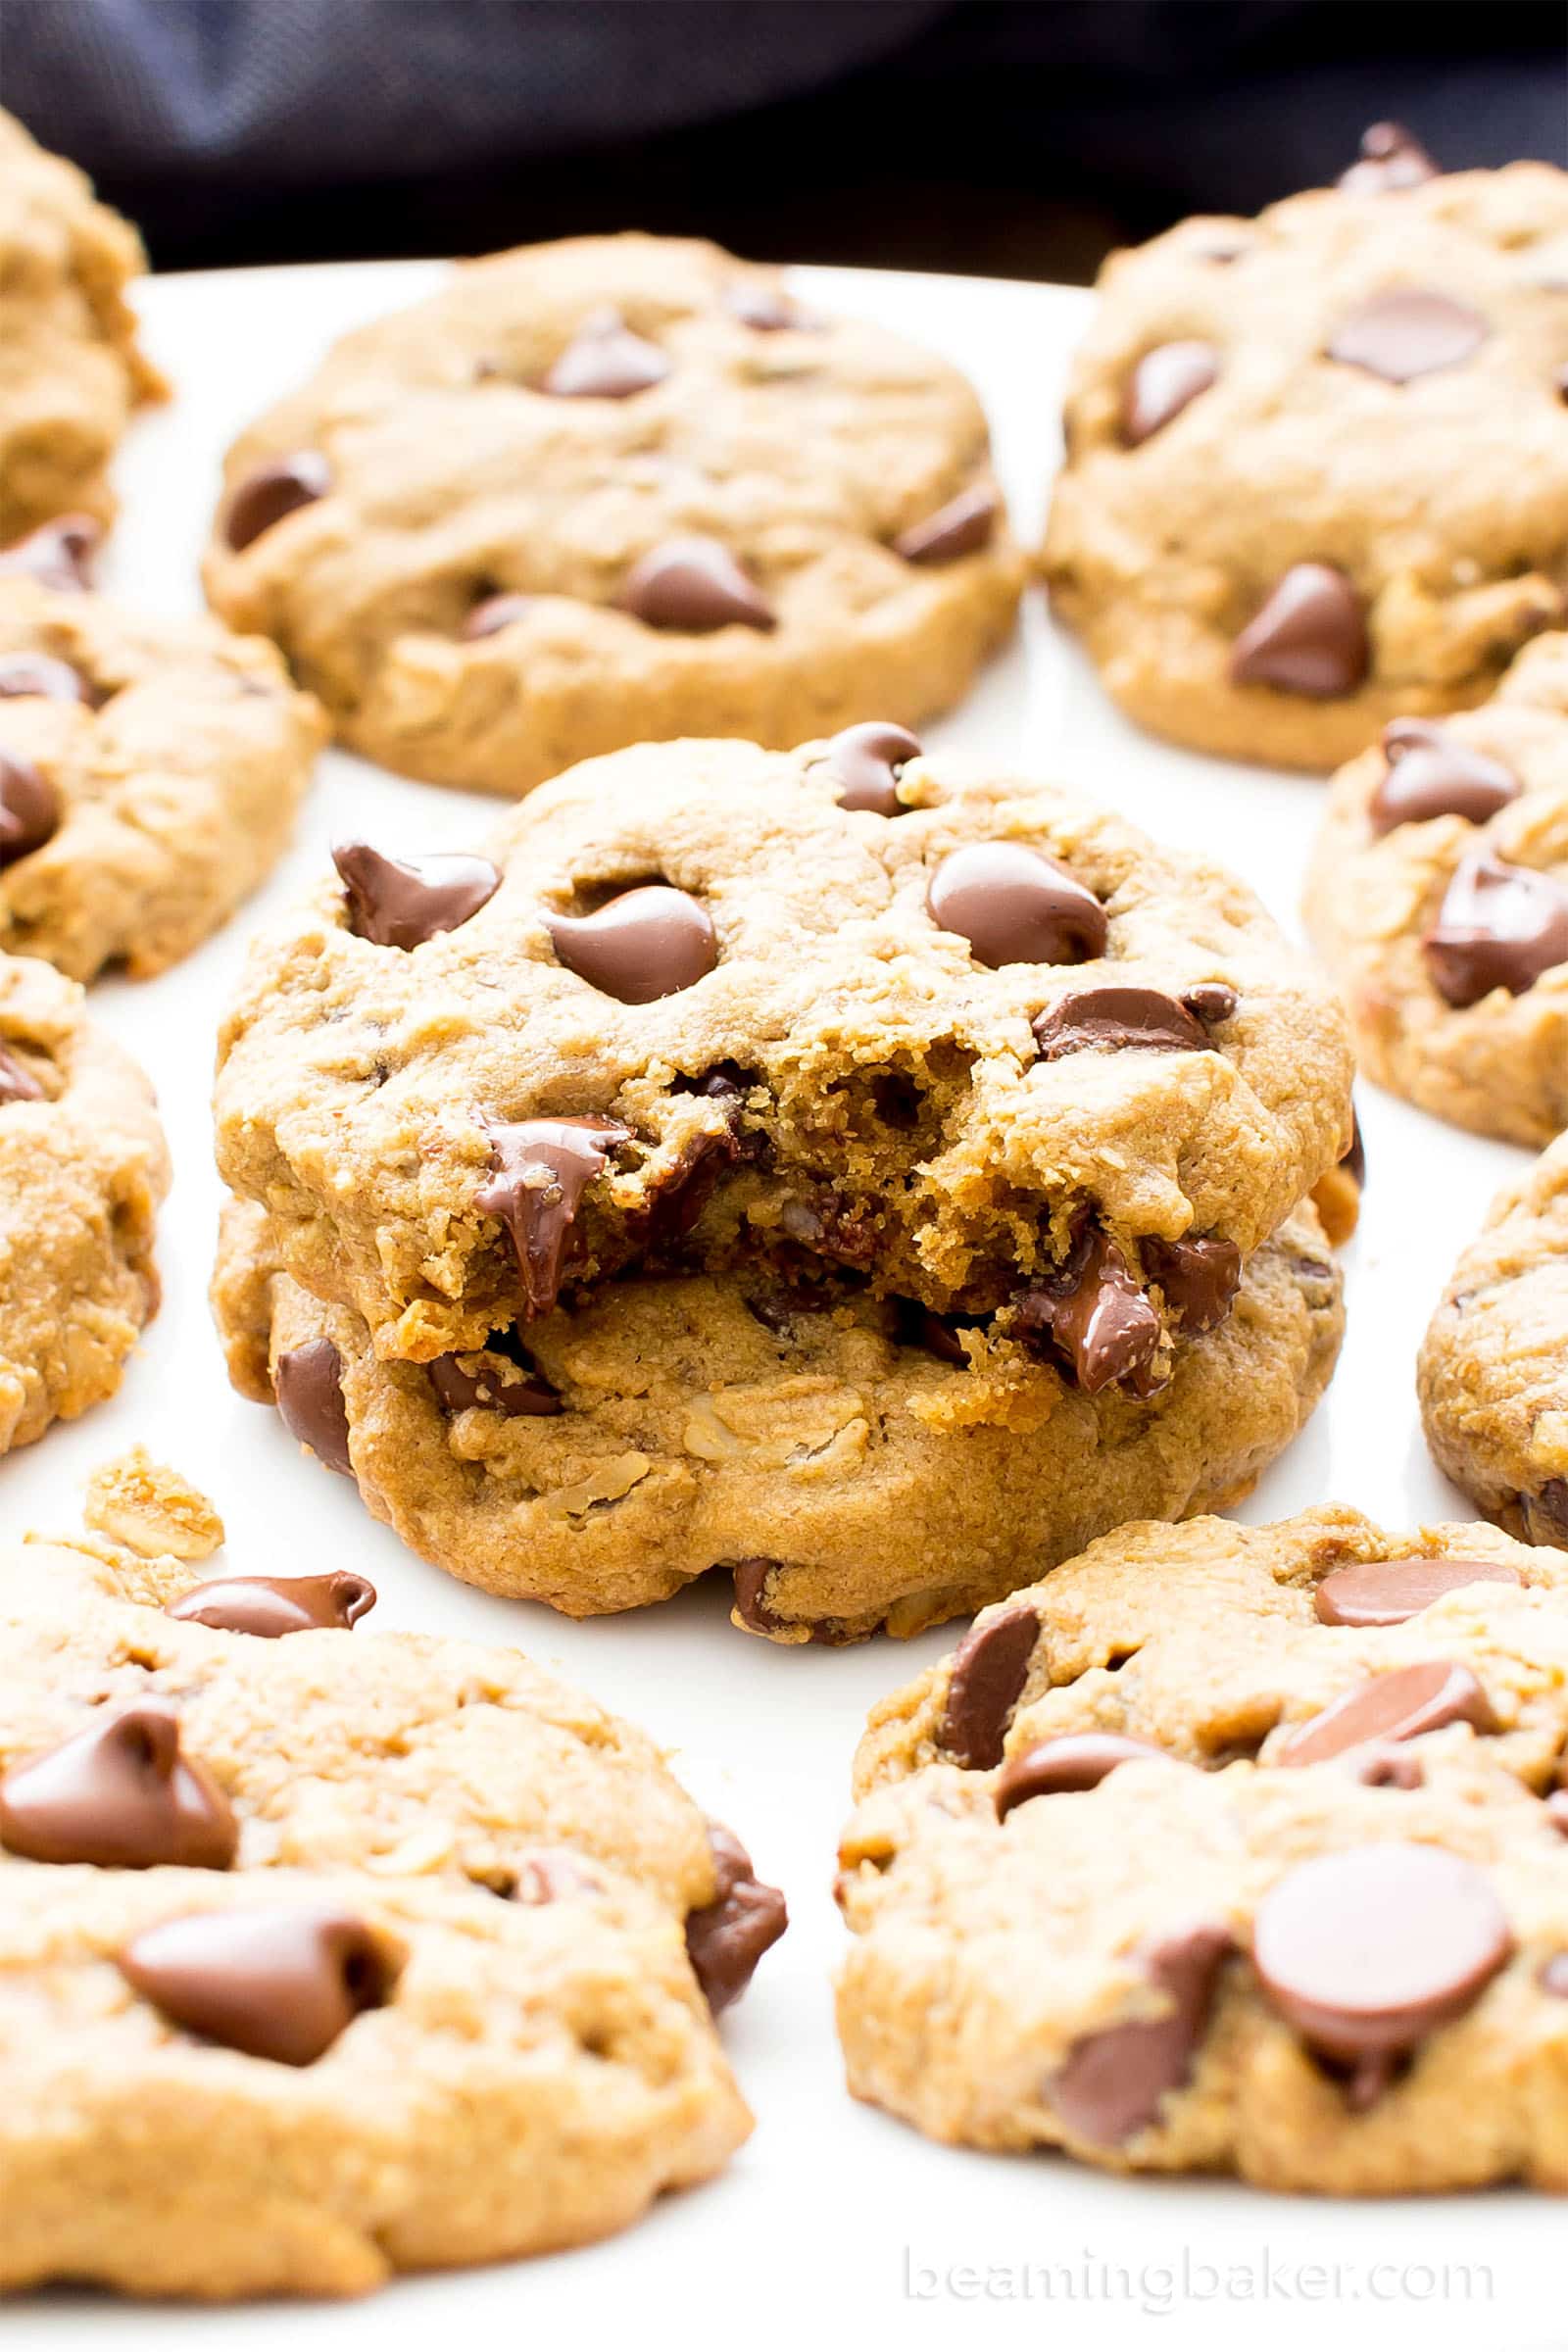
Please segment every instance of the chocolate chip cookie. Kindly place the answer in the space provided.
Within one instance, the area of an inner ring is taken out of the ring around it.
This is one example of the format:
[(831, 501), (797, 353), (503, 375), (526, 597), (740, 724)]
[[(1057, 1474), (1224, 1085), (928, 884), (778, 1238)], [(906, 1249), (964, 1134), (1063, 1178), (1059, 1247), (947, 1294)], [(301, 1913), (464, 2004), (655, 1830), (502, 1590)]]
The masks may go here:
[(516, 1651), (355, 1628), (376, 1596), (354, 1570), (277, 1576), (212, 1556), (222, 1528), (179, 1480), (138, 1455), (95, 1483), (86, 1538), (24, 1547), (0, 1562), (0, 1638), (8, 1700), (0, 1746), (0, 1886), (4, 1890), (0, 2038), (10, 2095), (1, 2124), (0, 2283), (12, 2289), (65, 2277), (141, 2294), (206, 2297), (363, 2292), (395, 2273), (512, 2257), (591, 2240), (635, 2221), (657, 2194), (716, 2174), (750, 2126), (711, 2022), (783, 1928), (784, 1908), (728, 1831), (706, 1821), (644, 1736), (541, 1673)]
[(881, 1628), (902, 1636), (978, 1606), (1129, 1516), (1173, 1516), (1237, 1500), (1302, 1424), (1330, 1376), (1343, 1329), (1339, 1277), (1308, 1208), (1250, 1256), (1231, 1313), (1176, 1346), (1169, 1387), (1150, 1401), (1107, 1386), (1095, 1395), (990, 1318), (946, 1319), (844, 1282), (792, 1291), (763, 1277), (633, 1277), (424, 1365), (379, 1360), (359, 1315), (315, 1299), (284, 1273), (264, 1211), (235, 1202), (225, 1216), (214, 1300), (234, 1382), (247, 1396), (276, 1402), (290, 1431), (329, 1468), (354, 1477), (368, 1507), (437, 1565), (494, 1592), (541, 1599), (576, 1617), (663, 1599), (710, 1568), (734, 1577), (736, 1625), (783, 1642), (852, 1641)]
[(1362, 1066), (1380, 1083), (1458, 1125), (1519, 1143), (1544, 1145), (1568, 1123), (1568, 635), (1554, 631), (1520, 654), (1494, 697), (1476, 710), (1442, 720), (1402, 717), (1385, 727), (1381, 744), (1344, 768), (1333, 784), (1307, 884), (1304, 918), (1347, 997)]
[(783, 747), (879, 710), (911, 725), (956, 702), (1013, 621), (1023, 573), (992, 474), (985, 416), (956, 369), (873, 326), (822, 317), (794, 300), (776, 277), (704, 243), (626, 236), (538, 245), (466, 266), (432, 300), (346, 336), (308, 386), (258, 421), (232, 449), (205, 573), (212, 602), (235, 626), (271, 635), (356, 750), (411, 775), (516, 796), (577, 760), (644, 739), (725, 733)]
[(1560, 616), (1568, 531), (1568, 175), (1543, 163), (1439, 176), (1417, 152), (1395, 145), (1352, 170), (1348, 184), (1277, 203), (1254, 220), (1195, 219), (1105, 267), (1100, 309), (1076, 364), (1066, 408), (1067, 461), (1054, 495), (1044, 562), (1056, 611), (1082, 634), (1111, 695), (1152, 731), (1210, 752), (1321, 770), (1359, 754), (1391, 719), (1427, 717), (1483, 701), (1520, 643)]
[(36, 959), (0, 956), (0, 1453), (35, 1441), (53, 1420), (74, 1418), (118, 1389), (122, 1367), (160, 1298), (153, 1257), (155, 1213), (170, 1182), (167, 1151), (147, 1081), (128, 1056), (85, 1018), (80, 990)]
[(1341, 1153), (1351, 1134), (1348, 1047), (1339, 1004), (1241, 884), (1218, 867), (1165, 849), (1061, 788), (973, 774), (896, 728), (865, 724), (785, 756), (731, 742), (640, 747), (561, 777), (509, 817), (482, 856), (410, 859), (361, 840), (338, 845), (336, 875), (257, 944), (220, 1044), (219, 1159), (230, 1188), (268, 1207), (281, 1262), (311, 1294), (357, 1309), (380, 1357), (421, 1363), (477, 1349), (631, 1271), (749, 1272), (790, 1292), (844, 1278), (945, 1317), (985, 1318), (1094, 1396), (1112, 1387), (1146, 1399), (1166, 1385), (1180, 1341), (1224, 1318), (1246, 1261)]
[(1568, 1356), (1568, 1138), (1562, 1138), (1495, 1198), (1481, 1232), (1461, 1255), (1427, 1333), (1419, 1359), (1418, 1386), (1427, 1439), (1442, 1469), (1495, 1521), (1539, 1544), (1568, 1544), (1568, 1394), (1563, 1375)]
[(51, 517), (78, 509), (105, 522), (116, 507), (106, 468), (134, 407), (163, 396), (167, 387), (137, 346), (135, 318), (125, 299), (125, 286), (146, 268), (141, 242), (130, 224), (94, 200), (89, 181), (74, 165), (39, 148), (16, 118), (0, 111), (0, 283), (5, 287), (5, 334), (0, 340), (0, 541), (13, 537)]
[(314, 700), (293, 688), (274, 648), (261, 639), (237, 640), (215, 621), (147, 619), (87, 591), (92, 527), (78, 518), (66, 526), (48, 525), (0, 557), (0, 947), (46, 958), (74, 979), (89, 981), (112, 961), (138, 979), (159, 973), (200, 944), (269, 872), (286, 846), (325, 728)]

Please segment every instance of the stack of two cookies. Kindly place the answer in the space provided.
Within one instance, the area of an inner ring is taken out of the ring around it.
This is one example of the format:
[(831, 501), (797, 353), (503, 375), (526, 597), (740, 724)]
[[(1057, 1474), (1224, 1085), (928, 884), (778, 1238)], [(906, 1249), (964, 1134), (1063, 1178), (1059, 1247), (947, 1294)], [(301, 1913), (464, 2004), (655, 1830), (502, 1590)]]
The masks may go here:
[(335, 873), (259, 942), (220, 1039), (219, 1161), (232, 1192), (215, 1296), (233, 1373), (414, 1546), (466, 1580), (583, 1615), (660, 1600), (713, 1567), (734, 1576), (736, 1623), (788, 1643), (909, 1632), (979, 1607), (1130, 1517), (1173, 1518), (1236, 1498), (1294, 1436), (1329, 1377), (1341, 1334), (1340, 1284), (1307, 1194), (1335, 1167), (1350, 1133), (1348, 1045), (1335, 1004), (1238, 883), (1060, 789), (967, 772), (899, 729), (862, 725), (784, 755), (730, 741), (644, 746), (579, 766), (530, 797), (476, 856), (407, 858), (366, 842), (339, 845)]

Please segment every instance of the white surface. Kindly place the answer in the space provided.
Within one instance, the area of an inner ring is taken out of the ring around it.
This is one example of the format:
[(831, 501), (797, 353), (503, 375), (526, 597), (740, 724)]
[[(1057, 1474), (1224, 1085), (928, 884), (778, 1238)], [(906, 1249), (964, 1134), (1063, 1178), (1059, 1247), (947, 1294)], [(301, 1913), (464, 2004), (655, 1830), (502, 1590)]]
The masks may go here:
[[(1349, 2352), (1418, 2330), (1423, 2352), (1453, 2343), (1510, 2352), (1557, 2342), (1556, 2210), (1525, 2195), (1350, 2205), (1264, 2197), (1230, 2185), (1117, 2180), (1050, 2157), (1007, 2160), (938, 2148), (844, 2093), (828, 1986), (842, 1936), (828, 1890), (852, 1747), (869, 1703), (950, 1646), (960, 1628), (841, 1651), (776, 1648), (733, 1632), (716, 1579), (661, 1608), (582, 1625), (466, 1590), (404, 1549), (266, 1413), (229, 1393), (204, 1302), (219, 1187), (211, 1170), (208, 1098), (214, 1028), (254, 920), (320, 868), (330, 837), (358, 826), (393, 851), (473, 844), (498, 810), (490, 800), (422, 786), (329, 755), (289, 861), (220, 938), (160, 982), (100, 988), (95, 1008), (154, 1075), (177, 1173), (161, 1239), (166, 1303), (117, 1399), (0, 1468), (9, 1531), (74, 1525), (81, 1481), (96, 1462), (138, 1439), (215, 1493), (230, 1528), (229, 1561), (259, 1570), (355, 1564), (379, 1587), (374, 1624), (515, 1642), (654, 1731), (696, 1794), (736, 1828), (789, 1896), (794, 1923), (725, 2033), (759, 2128), (726, 2177), (603, 2246), (534, 2264), (397, 2284), (368, 2304), (191, 2314), (57, 2295), (10, 2309), (5, 2336), (54, 2346), (290, 2344), (357, 2348), (462, 2334), (483, 2345), (601, 2342), (611, 2330), (750, 2346), (796, 2340), (815, 2322), (837, 2342), (1095, 2345), (1335, 2342)], [(1332, 1496), (1400, 1524), (1465, 1513), (1426, 1457), (1413, 1401), (1413, 1354), (1442, 1281), (1516, 1153), (1463, 1137), (1363, 1086), (1370, 1183), (1361, 1235), (1348, 1254), (1349, 1341), (1329, 1401), (1242, 1513), (1264, 1520)], [(120, 468), (125, 503), (103, 584), (159, 611), (195, 609), (197, 562), (225, 443), (256, 410), (297, 382), (336, 332), (426, 291), (443, 270), (421, 264), (168, 278), (143, 290), (149, 340), (179, 397), (134, 428)], [(1321, 786), (1172, 753), (1123, 725), (1032, 594), (1021, 638), (957, 716), (928, 731), (1039, 772), (1072, 777), (1165, 838), (1226, 855), (1291, 928)], [(806, 295), (918, 336), (966, 368), (985, 393), (1019, 531), (1035, 538), (1054, 463), (1062, 369), (1090, 298), (1078, 292), (938, 278), (805, 270)], [(927, 2274), (970, 2265), (979, 2288), (910, 2293), (909, 2265)], [(1431, 2277), (1445, 2263), (1488, 2266), (1469, 2292)]]

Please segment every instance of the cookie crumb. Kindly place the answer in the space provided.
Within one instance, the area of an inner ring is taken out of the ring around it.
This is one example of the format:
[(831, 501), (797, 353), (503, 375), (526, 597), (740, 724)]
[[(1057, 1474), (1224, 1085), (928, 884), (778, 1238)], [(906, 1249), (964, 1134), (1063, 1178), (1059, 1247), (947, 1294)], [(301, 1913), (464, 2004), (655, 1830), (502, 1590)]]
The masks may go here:
[(145, 1557), (172, 1556), (183, 1561), (204, 1561), (220, 1548), (225, 1539), (224, 1524), (211, 1501), (173, 1469), (154, 1461), (144, 1446), (138, 1446), (97, 1469), (89, 1479), (82, 1515), (86, 1527)]

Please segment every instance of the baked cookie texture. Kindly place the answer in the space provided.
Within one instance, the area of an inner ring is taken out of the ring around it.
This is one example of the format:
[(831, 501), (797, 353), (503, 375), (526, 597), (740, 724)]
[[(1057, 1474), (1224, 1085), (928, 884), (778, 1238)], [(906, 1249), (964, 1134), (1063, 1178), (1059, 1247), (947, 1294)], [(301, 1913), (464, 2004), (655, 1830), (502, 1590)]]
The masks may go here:
[(244, 1575), (211, 1555), (222, 1526), (175, 1475), (136, 1455), (96, 1481), (84, 1538), (15, 1548), (0, 1566), (0, 1634), (9, 1702), (0, 1746), (0, 2043), (11, 2092), (0, 2128), (8, 2193), (0, 2217), (0, 2283), (13, 2289), (63, 2278), (143, 2294), (205, 2298), (364, 2292), (398, 2272), (495, 2260), (581, 2243), (630, 2224), (661, 2191), (710, 2178), (751, 2128), (710, 2019), (782, 1928), (783, 1899), (757, 1883), (735, 1838), (706, 1822), (643, 1735), (544, 1675), (514, 1650), (350, 1629), (375, 1595), (352, 1570), (279, 1579)]
[[(379, 1359), (356, 1311), (315, 1299), (283, 1271), (263, 1210), (237, 1201), (225, 1213), (213, 1299), (235, 1386), (260, 1402), (279, 1401), (290, 1427), (418, 1552), (468, 1582), (580, 1616), (662, 1600), (710, 1568), (734, 1575), (736, 1626), (782, 1642), (852, 1641), (881, 1629), (900, 1636), (978, 1607), (1130, 1515), (1176, 1516), (1236, 1501), (1304, 1423), (1330, 1376), (1344, 1329), (1340, 1279), (1312, 1211), (1303, 1207), (1250, 1257), (1229, 1315), (1177, 1348), (1170, 1386), (1152, 1401), (1108, 1389), (1093, 1396), (1012, 1341), (975, 1327), (938, 1355), (897, 1308), (851, 1290), (805, 1299), (730, 1277), (626, 1278), (527, 1327), (525, 1353), (514, 1340), (429, 1366)], [(324, 1349), (326, 1401), (305, 1384)]]
[(39, 147), (16, 119), (0, 110), (0, 285), (4, 288), (6, 331), (0, 342), (0, 542), (17, 536), (55, 515), (80, 509), (107, 522), (116, 511), (106, 469), (134, 407), (167, 394), (162, 377), (138, 348), (136, 320), (124, 289), (147, 266), (133, 226), (93, 198), (90, 182), (74, 166)]
[(1568, 2187), (1563, 2090), (1568, 2060), (1568, 1819), (1557, 1784), (1567, 1731), (1568, 1554), (1520, 1546), (1490, 1528), (1447, 1526), (1396, 1536), (1332, 1506), (1271, 1528), (1129, 1526), (983, 1617), (955, 1654), (875, 1711), (857, 1764), (858, 1808), (841, 1846), (840, 1900), (855, 1937), (837, 1990), (851, 2088), (943, 2140), (994, 2149), (1055, 2146), (1112, 2170), (1229, 2171), (1267, 2187), (1354, 2195), (1471, 2187), (1513, 2179)]
[(149, 1084), (131, 1059), (85, 1017), (81, 990), (34, 958), (0, 957), (0, 1453), (35, 1441), (55, 1419), (73, 1419), (114, 1393), (141, 1329), (156, 1310), (160, 1292), (153, 1257), (156, 1211), (171, 1181), (168, 1154)]
[(732, 742), (646, 746), (567, 773), (508, 817), (482, 858), (393, 861), (367, 844), (339, 845), (340, 875), (259, 940), (221, 1033), (217, 1103), (219, 1164), (231, 1189), (268, 1209), (280, 1261), (312, 1296), (354, 1306), (382, 1359), (424, 1362), (476, 1348), (628, 1270), (754, 1270), (796, 1290), (845, 1276), (946, 1316), (993, 1316), (1094, 1392), (1115, 1381), (1146, 1396), (1163, 1386), (1179, 1340), (1224, 1315), (1248, 1257), (1338, 1158), (1351, 1133), (1348, 1046), (1341, 1007), (1243, 886), (1214, 864), (1164, 850), (1108, 812), (1059, 788), (973, 774), (903, 735), (900, 757), (876, 762), (890, 814), (855, 794), (869, 728), (779, 756)]
[(1493, 698), (1475, 710), (1438, 722), (1401, 718), (1334, 779), (1307, 881), (1303, 910), (1308, 929), (1348, 999), (1360, 1065), (1372, 1078), (1430, 1111), (1480, 1133), (1540, 1147), (1568, 1125), (1568, 633), (1540, 636), (1518, 656)]
[(528, 247), (462, 267), (438, 296), (343, 338), (308, 386), (258, 420), (232, 449), (205, 573), (212, 603), (236, 627), (272, 636), (354, 749), (407, 774), (516, 796), (577, 760), (644, 739), (735, 734), (782, 748), (879, 710), (911, 725), (956, 702), (1013, 621), (1023, 575), (992, 476), (986, 421), (969, 384), (947, 364), (866, 323), (819, 318), (792, 300), (779, 278), (703, 243), (626, 235)]
[(1105, 265), (1099, 308), (1074, 367), (1066, 407), (1067, 461), (1054, 496), (1043, 563), (1056, 612), (1081, 634), (1109, 693), (1144, 726), (1202, 751), (1322, 770), (1362, 753), (1391, 718), (1446, 712), (1484, 701), (1522, 642), (1561, 616), (1568, 541), (1568, 416), (1559, 382), (1568, 360), (1568, 174), (1531, 162), (1494, 172), (1358, 182), (1289, 198), (1252, 220), (1197, 218)]
[(1462, 1253), (1426, 1333), (1418, 1364), (1418, 1390), (1428, 1442), (1441, 1468), (1498, 1524), (1540, 1544), (1568, 1544), (1568, 1399), (1562, 1371), (1568, 1352), (1568, 1141), (1565, 1136), (1496, 1196), (1481, 1232)]
[(163, 971), (202, 942), (268, 874), (286, 846), (326, 727), (317, 705), (293, 687), (274, 648), (261, 639), (238, 640), (215, 621), (144, 618), (97, 596), (0, 568), (0, 946), (48, 960), (82, 982), (114, 962), (138, 979)]

